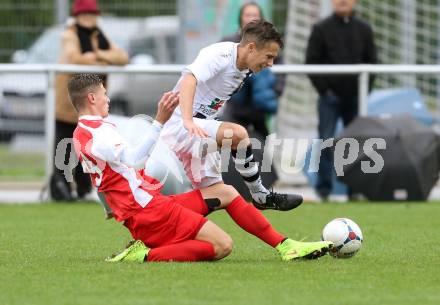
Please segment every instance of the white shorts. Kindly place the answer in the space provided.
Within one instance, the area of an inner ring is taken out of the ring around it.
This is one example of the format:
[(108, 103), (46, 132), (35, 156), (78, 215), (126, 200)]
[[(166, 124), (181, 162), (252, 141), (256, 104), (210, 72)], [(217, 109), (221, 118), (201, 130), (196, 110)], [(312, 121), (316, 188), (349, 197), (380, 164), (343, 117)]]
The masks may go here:
[(169, 121), (165, 124), (161, 134), (161, 138), (170, 148), (176, 155), (182, 163), (187, 176), (194, 187), (198, 189), (206, 187), (222, 181), (221, 170), (221, 162), (220, 154), (217, 147), (216, 138), (217, 132), (222, 122), (215, 120), (193, 118), (194, 123), (198, 125), (208, 133), (209, 138), (200, 138), (196, 136), (190, 136), (188, 131), (183, 125), (183, 121), (180, 115), (173, 114)]

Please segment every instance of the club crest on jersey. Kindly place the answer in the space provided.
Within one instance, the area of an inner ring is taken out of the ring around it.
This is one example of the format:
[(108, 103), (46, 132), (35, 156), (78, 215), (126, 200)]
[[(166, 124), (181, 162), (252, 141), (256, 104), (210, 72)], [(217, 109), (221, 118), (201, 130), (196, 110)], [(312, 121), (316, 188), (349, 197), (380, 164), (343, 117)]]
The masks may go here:
[(218, 110), (224, 103), (224, 101), (219, 99), (220, 98), (215, 98), (217, 99), (212, 100), (210, 105), (208, 107), (214, 110)]

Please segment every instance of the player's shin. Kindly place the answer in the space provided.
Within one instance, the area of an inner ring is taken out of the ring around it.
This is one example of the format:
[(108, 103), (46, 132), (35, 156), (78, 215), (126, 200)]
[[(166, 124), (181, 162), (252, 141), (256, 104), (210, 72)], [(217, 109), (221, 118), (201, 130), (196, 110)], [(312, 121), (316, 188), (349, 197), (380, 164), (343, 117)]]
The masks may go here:
[(183, 242), (164, 246), (151, 249), (148, 255), (147, 260), (149, 262), (155, 261), (158, 262), (184, 262), (205, 261), (209, 261), (214, 260), (216, 254), (213, 245), (210, 243), (205, 241), (195, 240), (188, 240)]
[(245, 150), (240, 150), (232, 149), (231, 152), (235, 165), (236, 169), (242, 177), (246, 185), (247, 185), (254, 200), (261, 203), (265, 203), (267, 194), (270, 192), (263, 186), (257, 162), (255, 162), (252, 150), (252, 146), (248, 145)]
[(231, 153), (235, 163), (237, 170), (243, 178), (250, 191), (253, 200), (252, 201), (255, 207), (261, 210), (270, 209), (285, 211), (288, 211), (297, 208), (303, 201), (302, 195), (292, 194), (281, 194), (271, 191), (270, 192), (263, 186), (258, 166), (254, 159), (251, 145), (246, 147), (246, 151), (240, 150), (232, 150)]
[(243, 229), (249, 233), (257, 237), (271, 246), (274, 247), (280, 243), (285, 237), (275, 230), (269, 222), (263, 215), (263, 214), (252, 205), (246, 202), (241, 196), (237, 196), (226, 208), (227, 212), (236, 223)]

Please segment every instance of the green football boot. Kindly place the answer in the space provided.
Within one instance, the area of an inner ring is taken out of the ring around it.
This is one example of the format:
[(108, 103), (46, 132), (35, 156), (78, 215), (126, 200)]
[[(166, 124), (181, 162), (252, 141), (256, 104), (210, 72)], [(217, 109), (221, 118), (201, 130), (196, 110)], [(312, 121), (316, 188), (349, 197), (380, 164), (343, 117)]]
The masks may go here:
[(132, 262), (143, 263), (145, 258), (148, 254), (150, 250), (142, 241), (138, 240), (133, 240), (128, 243), (126, 247), (121, 253), (112, 255), (112, 256), (107, 258), (105, 262)]
[(289, 261), (302, 258), (307, 259), (316, 259), (324, 255), (333, 247), (333, 243), (329, 241), (309, 242), (305, 242), (297, 241), (290, 239), (286, 239), (275, 248), (280, 254), (282, 261)]

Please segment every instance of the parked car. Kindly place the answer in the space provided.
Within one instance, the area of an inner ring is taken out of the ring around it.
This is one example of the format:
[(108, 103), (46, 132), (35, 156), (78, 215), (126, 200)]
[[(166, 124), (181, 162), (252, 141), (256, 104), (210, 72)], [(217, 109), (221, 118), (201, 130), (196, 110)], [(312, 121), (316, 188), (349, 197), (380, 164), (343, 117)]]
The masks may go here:
[[(129, 18), (107, 17), (100, 17), (99, 24), (109, 39), (128, 52), (132, 64), (167, 64), (176, 62), (176, 43), (179, 24), (177, 16), (159, 16), (143, 18)], [(39, 73), (9, 73), (0, 75), (0, 140), (6, 140), (16, 133), (44, 133), (45, 98), (47, 89), (47, 75)], [(155, 113), (157, 103), (162, 93), (172, 89), (180, 75), (116, 74), (110, 74), (108, 78), (108, 93), (111, 100), (111, 111), (118, 114), (131, 115), (142, 113), (151, 115)], [(42, 33), (29, 49), (16, 51), (12, 57), (12, 63), (35, 64), (56, 63), (59, 57), (61, 37), (65, 24), (59, 24), (51, 27)]]

